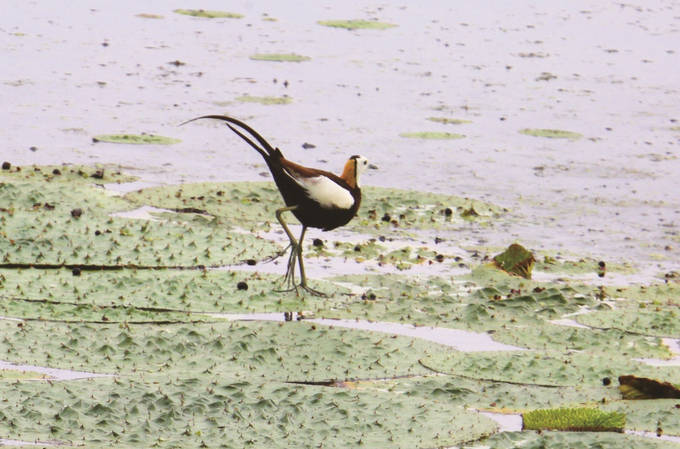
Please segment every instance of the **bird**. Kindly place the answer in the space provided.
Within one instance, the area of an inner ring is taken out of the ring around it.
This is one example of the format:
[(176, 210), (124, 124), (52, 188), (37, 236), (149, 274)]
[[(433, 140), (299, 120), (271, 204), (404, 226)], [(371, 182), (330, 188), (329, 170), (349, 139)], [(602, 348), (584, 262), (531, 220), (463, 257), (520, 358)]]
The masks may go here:
[[(286, 206), (276, 210), (276, 217), (288, 237), (290, 251), (287, 268), (283, 281), (290, 288), (280, 291), (294, 291), (299, 296), (298, 288), (317, 296), (327, 296), (327, 294), (309, 287), (305, 273), (302, 252), (302, 243), (308, 228), (318, 228), (324, 231), (329, 231), (345, 225), (357, 214), (361, 203), (360, 175), (368, 168), (375, 169), (376, 165), (370, 164), (366, 157), (359, 155), (352, 155), (347, 161), (340, 176), (327, 171), (300, 165), (285, 158), (279, 148), (274, 148), (255, 130), (240, 120), (224, 115), (205, 115), (185, 121), (181, 125), (201, 119), (213, 119), (227, 122), (227, 126), (261, 155), (265, 161)], [(301, 235), (296, 239), (283, 218), (286, 212), (292, 213), (302, 225)], [(297, 286), (295, 280), (295, 269), (296, 261), (299, 268), (300, 282)]]

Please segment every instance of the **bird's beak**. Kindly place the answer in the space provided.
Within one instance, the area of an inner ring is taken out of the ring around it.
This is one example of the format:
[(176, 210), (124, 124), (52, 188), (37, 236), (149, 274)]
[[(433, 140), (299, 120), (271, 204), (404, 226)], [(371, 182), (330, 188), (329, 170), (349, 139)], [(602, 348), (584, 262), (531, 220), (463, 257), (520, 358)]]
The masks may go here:
[(377, 170), (378, 168), (378, 166), (374, 164), (370, 164), (369, 163), (368, 168), (371, 169)]

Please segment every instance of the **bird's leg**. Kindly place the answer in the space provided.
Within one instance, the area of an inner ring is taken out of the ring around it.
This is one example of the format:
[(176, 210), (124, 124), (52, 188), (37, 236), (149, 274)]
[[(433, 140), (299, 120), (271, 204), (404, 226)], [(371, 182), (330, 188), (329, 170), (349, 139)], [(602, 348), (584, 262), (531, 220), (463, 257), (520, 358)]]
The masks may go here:
[(295, 265), (297, 261), (300, 271), (301, 282), (300, 287), (311, 294), (319, 296), (327, 296), (327, 295), (308, 286), (302, 257), (302, 242), (308, 226), (303, 226), (299, 240), (296, 240), (283, 218), (282, 213), (295, 210), (298, 206), (290, 206), (285, 208), (277, 209), (276, 214), (277, 218), (281, 224), (289, 239), (291, 250), (289, 257), (286, 273), (284, 277), (284, 281), (290, 288), (282, 291), (294, 291), (298, 294), (297, 286), (295, 283)]
[(305, 235), (307, 227), (304, 225), (298, 242), (297, 251), (297, 257), (299, 266), (301, 282), (300, 285), (301, 288), (314, 295), (323, 297), (327, 297), (326, 294), (317, 290), (313, 289), (307, 285), (306, 278), (303, 261), (302, 250), (302, 245), (303, 239)]
[(290, 206), (276, 210), (276, 217), (282, 226), (288, 237), (290, 242), (289, 246), (291, 250), (289, 257), (286, 273), (284, 277), (284, 283), (292, 287), (287, 290), (282, 291), (288, 291), (295, 290), (297, 295), (297, 286), (295, 285), (294, 274), (296, 258), (298, 254), (298, 242), (292, 234), (283, 218), (282, 213), (294, 210), (298, 207), (296, 206)]

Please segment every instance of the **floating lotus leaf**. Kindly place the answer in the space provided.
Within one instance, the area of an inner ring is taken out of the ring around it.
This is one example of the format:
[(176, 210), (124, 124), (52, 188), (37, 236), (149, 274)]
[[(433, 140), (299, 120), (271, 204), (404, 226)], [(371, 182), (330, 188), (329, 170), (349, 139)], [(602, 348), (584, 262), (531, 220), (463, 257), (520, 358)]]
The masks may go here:
[(577, 140), (583, 137), (581, 134), (574, 132), (556, 129), (535, 129), (527, 128), (519, 131), (522, 134), (537, 137), (541, 137), (563, 139)]
[(663, 378), (676, 383), (680, 383), (680, 372), (673, 367), (655, 367), (631, 360), (627, 357), (612, 353), (590, 353), (580, 352), (572, 353), (521, 351), (522, 352), (448, 353), (435, 353), (422, 360), (423, 364), (437, 372), (496, 381), (535, 385), (556, 386), (598, 385), (605, 378), (615, 379), (622, 373), (631, 373), (646, 377)]
[(375, 21), (359, 20), (327, 20), (325, 21), (318, 21), (318, 24), (329, 27), (338, 28), (342, 28), (350, 30), (361, 29), (371, 29), (382, 30), (398, 26), (393, 24)]
[(680, 318), (677, 307), (671, 307), (657, 306), (655, 310), (619, 310), (610, 310), (600, 311), (576, 317), (577, 321), (581, 323), (599, 328), (612, 328), (619, 329), (631, 332), (642, 333), (649, 335), (664, 336), (680, 338)]
[(102, 142), (124, 144), (139, 144), (144, 145), (148, 144), (157, 145), (169, 145), (181, 142), (181, 140), (162, 136), (147, 134), (138, 135), (128, 134), (109, 134), (107, 135), (98, 135), (93, 138), (93, 142)]
[(624, 399), (664, 399), (669, 398), (680, 399), (680, 388), (667, 382), (663, 382), (659, 380), (627, 375), (619, 376), (620, 390)]
[(243, 95), (236, 98), (236, 100), (242, 102), (257, 103), (265, 105), (283, 105), (292, 103), (292, 98), (287, 96), (278, 97), (268, 96), (259, 96)]
[(448, 124), (453, 124), (455, 125), (473, 123), (469, 120), (452, 118), (444, 117), (428, 117), (427, 120), (432, 121), (437, 123)]
[[(496, 424), (488, 418), (443, 401), (420, 399), (380, 392), (354, 391), (323, 387), (229, 379), (217, 374), (203, 373), (187, 367), (187, 371), (173, 378), (132, 376), (128, 378), (53, 384), (33, 382), (16, 385), (7, 390), (0, 405), (0, 414), (12, 416), (11, 434), (29, 441), (39, 440), (76, 441), (89, 447), (113, 444), (118, 447), (242, 447), (246, 445), (272, 448), (311, 447), (342, 448), (357, 446), (389, 448), (408, 447), (449, 447), (486, 436), (494, 432)], [(13, 407), (27, 412), (13, 414)]]
[(210, 19), (215, 18), (227, 18), (238, 19), (244, 16), (241, 14), (230, 12), (213, 10), (193, 9), (175, 9), (174, 12), (178, 14), (187, 15), (195, 17), (208, 18)]
[(439, 140), (448, 140), (461, 139), (465, 137), (465, 135), (456, 133), (444, 132), (424, 131), (426, 132), (405, 132), (400, 134), (401, 137), (408, 138), (426, 139)]
[(307, 56), (300, 55), (293, 53), (275, 54), (258, 54), (250, 55), (250, 59), (258, 61), (284, 62), (302, 62), (310, 60), (311, 58)]

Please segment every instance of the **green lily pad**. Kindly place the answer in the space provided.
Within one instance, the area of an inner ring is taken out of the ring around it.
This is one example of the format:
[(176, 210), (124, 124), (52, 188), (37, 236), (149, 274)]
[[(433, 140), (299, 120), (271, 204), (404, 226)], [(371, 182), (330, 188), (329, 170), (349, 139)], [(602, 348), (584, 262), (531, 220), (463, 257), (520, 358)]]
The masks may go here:
[(427, 131), (425, 132), (410, 132), (400, 133), (400, 137), (409, 138), (425, 139), (440, 140), (449, 140), (460, 139), (465, 138), (465, 135), (460, 134), (456, 133), (444, 132), (433, 132)]
[(438, 123), (447, 124), (452, 124), (456, 125), (472, 123), (472, 121), (463, 119), (450, 118), (446, 117), (428, 117), (427, 120)]
[(237, 101), (255, 103), (266, 105), (283, 105), (292, 103), (292, 98), (287, 96), (280, 97), (264, 96), (259, 96), (243, 95), (236, 98)]
[(181, 140), (162, 136), (147, 134), (138, 135), (128, 134), (113, 134), (109, 135), (99, 135), (92, 138), (94, 142), (102, 142), (124, 144), (136, 144), (169, 145), (181, 142)]
[(481, 378), (494, 381), (549, 386), (597, 385), (605, 378), (616, 379), (622, 373), (631, 373), (642, 377), (663, 378), (676, 383), (680, 382), (680, 373), (674, 367), (655, 367), (631, 360), (627, 357), (616, 354), (568, 353), (552, 353), (529, 351), (516, 352), (459, 353), (455, 352), (433, 354), (422, 360), (423, 364), (438, 372), (475, 378)]
[(255, 54), (250, 56), (250, 59), (260, 61), (285, 62), (300, 62), (312, 60), (307, 56), (300, 55), (293, 53), (289, 53), (287, 54)]
[(223, 11), (210, 10), (196, 9), (175, 9), (174, 12), (178, 14), (187, 15), (195, 17), (208, 18), (224, 18), (239, 19), (245, 16), (241, 14)]
[(534, 410), (523, 414), (523, 428), (527, 430), (546, 430), (579, 431), (614, 432), (621, 432), (624, 428), (626, 419), (624, 413), (614, 412), (605, 412), (596, 408), (560, 408), (556, 409), (544, 409)]
[(577, 321), (583, 324), (600, 328), (611, 328), (624, 330), (629, 332), (633, 332), (663, 337), (664, 336), (680, 338), (680, 321), (678, 314), (677, 307), (663, 307), (659, 306), (656, 310), (637, 310), (633, 311), (627, 310), (614, 310), (600, 311), (582, 315), (576, 317)]
[(563, 139), (577, 140), (583, 137), (581, 134), (574, 132), (564, 130), (554, 129), (535, 129), (528, 128), (518, 131), (522, 134), (537, 137), (541, 137)]
[(359, 20), (327, 20), (325, 21), (318, 21), (317, 23), (324, 26), (336, 28), (343, 28), (348, 30), (363, 29), (369, 29), (382, 30), (398, 26), (393, 24), (375, 21)]

